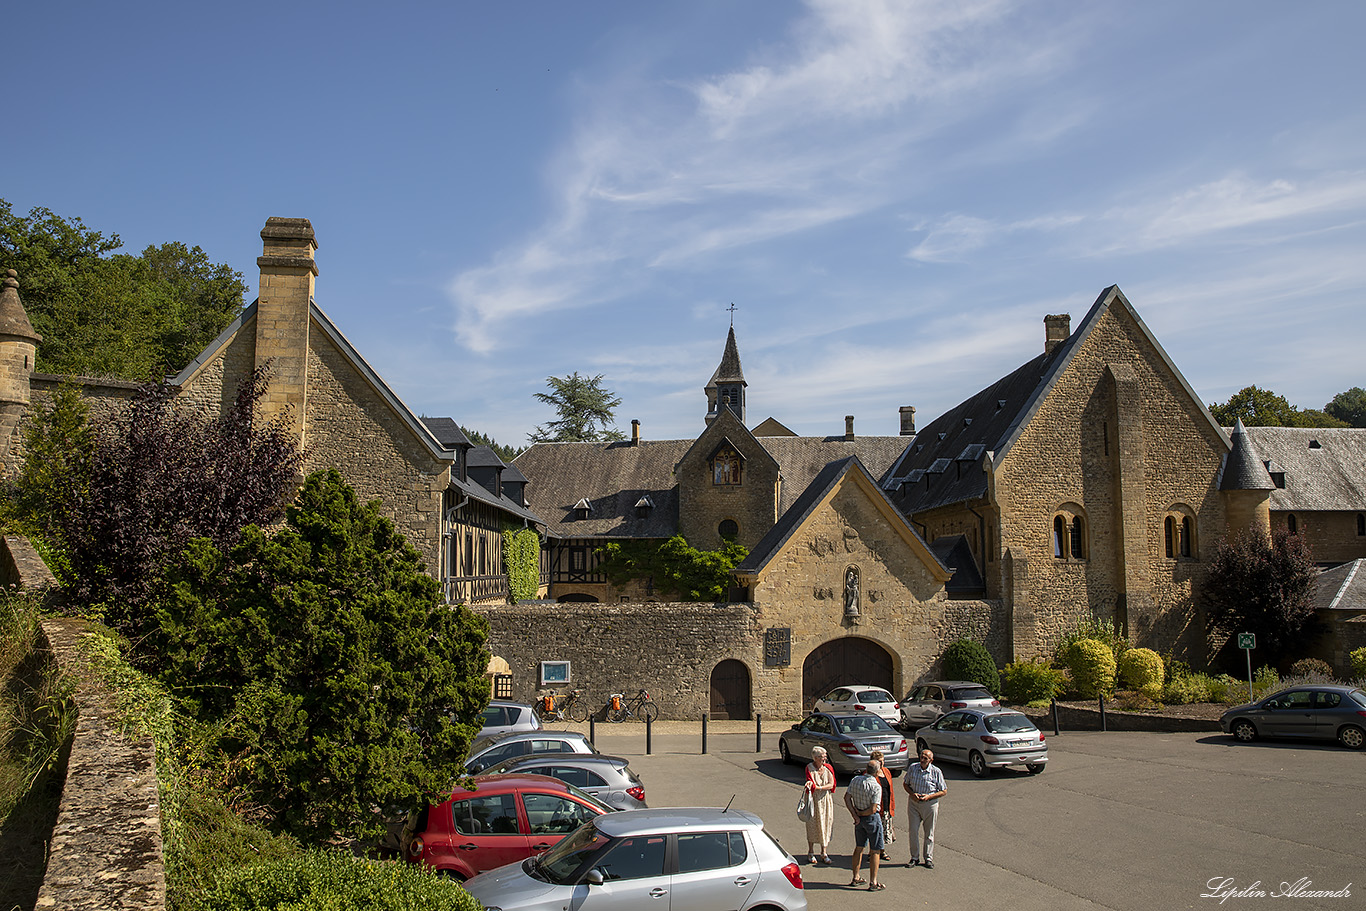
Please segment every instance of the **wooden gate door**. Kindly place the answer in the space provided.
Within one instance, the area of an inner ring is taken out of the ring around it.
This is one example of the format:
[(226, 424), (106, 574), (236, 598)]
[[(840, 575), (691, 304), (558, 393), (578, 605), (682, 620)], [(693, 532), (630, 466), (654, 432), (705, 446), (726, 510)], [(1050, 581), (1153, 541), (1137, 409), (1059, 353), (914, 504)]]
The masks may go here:
[(882, 646), (872, 640), (856, 637), (844, 637), (827, 642), (810, 653), (803, 664), (803, 710), (810, 710), (815, 701), (836, 687), (852, 684), (863, 684), (881, 687), (893, 692), (894, 668), (892, 657)]
[(751, 716), (751, 691), (750, 672), (743, 662), (733, 659), (725, 659), (714, 668), (711, 677), (710, 716), (715, 719), (748, 720)]

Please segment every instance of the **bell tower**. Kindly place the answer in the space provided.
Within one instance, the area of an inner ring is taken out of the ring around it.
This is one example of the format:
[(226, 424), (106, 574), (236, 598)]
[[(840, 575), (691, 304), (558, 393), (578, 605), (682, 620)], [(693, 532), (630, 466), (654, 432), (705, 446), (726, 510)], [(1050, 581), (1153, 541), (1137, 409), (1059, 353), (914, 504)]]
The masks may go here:
[(706, 422), (709, 426), (723, 409), (730, 409), (743, 425), (745, 421), (745, 390), (747, 385), (744, 378), (734, 332), (733, 324), (729, 331), (721, 362), (705, 388), (708, 402)]

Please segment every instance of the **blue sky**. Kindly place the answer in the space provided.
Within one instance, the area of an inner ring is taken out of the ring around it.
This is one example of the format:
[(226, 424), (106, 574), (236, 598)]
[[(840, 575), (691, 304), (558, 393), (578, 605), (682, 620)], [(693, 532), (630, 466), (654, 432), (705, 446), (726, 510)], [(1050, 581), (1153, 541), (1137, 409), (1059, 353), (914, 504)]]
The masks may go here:
[(242, 271), (254, 294), (260, 228), (268, 216), (309, 217), (319, 238), (317, 301), (416, 413), (452, 417), (514, 445), (553, 414), (532, 398), (549, 375), (600, 374), (621, 399), (619, 426), (639, 417), (647, 439), (691, 437), (703, 427), (703, 386), (719, 361), (733, 302), (752, 425), (770, 414), (802, 434), (840, 433), (850, 413), (860, 434), (896, 434), (898, 406), (916, 405), (921, 425), (1041, 350), (1044, 314), (1069, 311), (1076, 323), (1105, 286), (1117, 282), (1207, 403), (1255, 382), (1309, 408), (1366, 381), (1366, 103), (1366, 5), (1359, 2), (874, 2), (636, 2), (123, 4), (28, 3), (5, 14), (6, 132), (0, 147), (0, 193), (19, 213), (40, 205), (122, 237), (128, 250), (179, 239)]

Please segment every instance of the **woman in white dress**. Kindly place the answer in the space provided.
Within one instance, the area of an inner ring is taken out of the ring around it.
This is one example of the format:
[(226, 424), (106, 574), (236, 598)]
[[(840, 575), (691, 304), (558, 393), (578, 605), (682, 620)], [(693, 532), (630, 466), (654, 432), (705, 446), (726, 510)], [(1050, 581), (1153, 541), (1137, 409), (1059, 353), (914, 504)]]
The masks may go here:
[(827, 763), (828, 755), (824, 748), (816, 747), (812, 753), (812, 762), (807, 765), (805, 771), (806, 780), (805, 787), (810, 792), (813, 803), (813, 813), (806, 826), (810, 863), (815, 864), (818, 860), (815, 847), (818, 843), (820, 847), (819, 862), (825, 864), (831, 863), (827, 850), (832, 834), (834, 814), (834, 800), (833, 795), (836, 785), (834, 769)]

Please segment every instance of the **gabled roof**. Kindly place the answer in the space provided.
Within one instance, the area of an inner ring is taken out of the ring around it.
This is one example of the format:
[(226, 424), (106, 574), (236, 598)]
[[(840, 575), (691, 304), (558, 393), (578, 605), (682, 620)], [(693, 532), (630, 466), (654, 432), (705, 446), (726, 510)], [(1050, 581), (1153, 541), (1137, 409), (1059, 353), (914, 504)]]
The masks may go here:
[(467, 457), (467, 466), (471, 468), (503, 468), (507, 465), (490, 446), (480, 445), (471, 448)]
[[(453, 462), (457, 452), (440, 442), (430, 429), (416, 416), (360, 354), (316, 303), (310, 300), (309, 313), (311, 319), (337, 348), (435, 458)], [(178, 386), (186, 385), (206, 364), (211, 362), (245, 325), (256, 317), (258, 301), (252, 301), (201, 354), (168, 382)]]
[(447, 417), (421, 417), (422, 421), (440, 443), (447, 448), (453, 450), (462, 445), (467, 446), (471, 443), (454, 419)]
[(888, 468), (905, 446), (906, 437), (867, 436), (848, 441), (841, 435), (826, 437), (766, 437), (757, 440), (779, 465), (782, 487), (778, 505), (779, 515), (790, 509), (802, 492), (806, 490), (820, 471), (829, 463), (855, 457), (875, 478)]
[(950, 574), (904, 517), (886, 497), (857, 457), (851, 456), (828, 464), (821, 469), (770, 531), (759, 541), (746, 559), (734, 571), (737, 576), (754, 577), (760, 575), (804, 524), (846, 482), (856, 483), (874, 503), (887, 520), (902, 536), (941, 583), (949, 580)]
[(751, 432), (756, 438), (761, 437), (781, 436), (792, 437), (798, 436), (796, 433), (772, 417), (769, 417), (754, 428)]
[(928, 545), (939, 561), (954, 574), (945, 586), (946, 592), (952, 596), (982, 595), (985, 591), (986, 586), (965, 535), (940, 536)]
[(1366, 429), (1348, 428), (1249, 427), (1244, 430), (1261, 460), (1273, 462), (1277, 471), (1284, 473), (1285, 488), (1271, 489), (1270, 509), (1282, 511), (1361, 511), (1366, 510)]
[(1341, 611), (1349, 614), (1366, 612), (1366, 559), (1357, 559), (1323, 571), (1316, 578), (1314, 605), (1317, 610)]
[[(976, 463), (952, 465), (937, 473), (928, 473), (938, 459), (954, 460), (974, 443), (998, 467), (1019, 439), (1085, 341), (1112, 307), (1123, 308), (1221, 440), (1228, 444), (1228, 437), (1120, 290), (1114, 285), (1103, 290), (1076, 330), (1050, 352), (1039, 355), (945, 413), (917, 433), (898, 460), (881, 478), (882, 487), (895, 497), (903, 510), (912, 513), (986, 496), (988, 479), (986, 472), (976, 469)], [(913, 484), (901, 484), (916, 468), (927, 471)]]
[(457, 492), (462, 497), (497, 507), (531, 524), (546, 526), (545, 520), (523, 505), (502, 494), (490, 491), (474, 480), (463, 481), (453, 476), (448, 487)]

